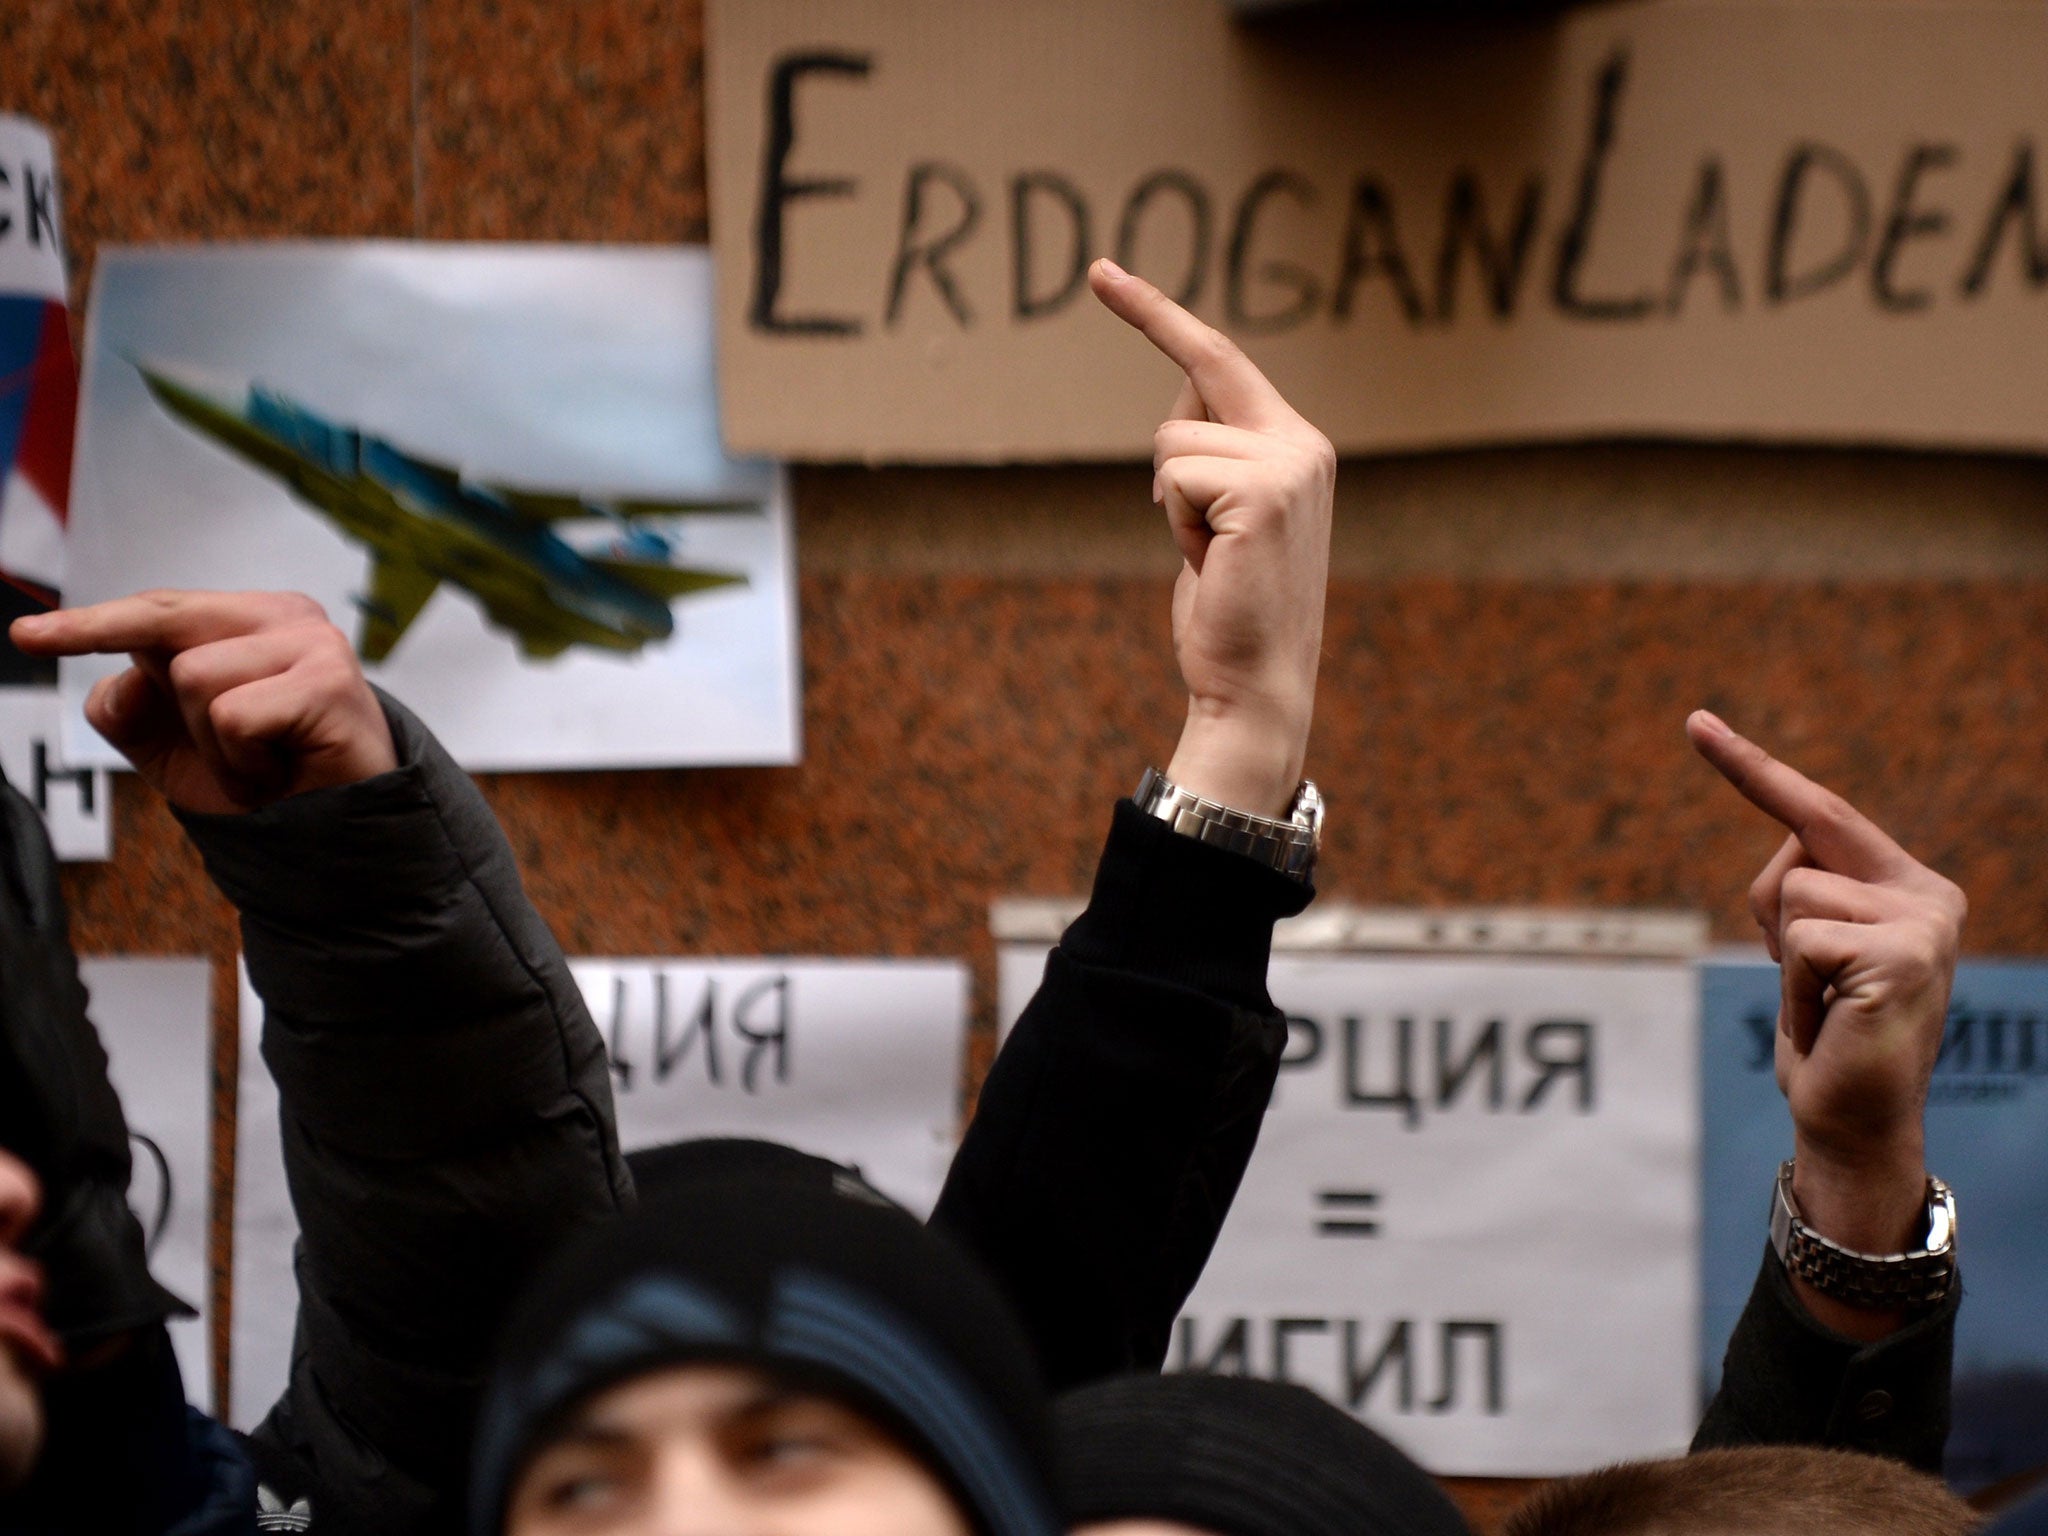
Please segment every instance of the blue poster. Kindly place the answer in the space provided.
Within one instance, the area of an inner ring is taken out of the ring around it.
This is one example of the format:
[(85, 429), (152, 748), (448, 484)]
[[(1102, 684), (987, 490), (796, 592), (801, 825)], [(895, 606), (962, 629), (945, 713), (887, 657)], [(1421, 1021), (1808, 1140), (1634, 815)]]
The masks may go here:
[[(1948, 1478), (1965, 1492), (2048, 1464), (2048, 962), (1967, 961), (1960, 966), (1927, 1116), (1929, 1167), (1957, 1190), (1959, 1254), (1965, 1299), (1959, 1317), (1955, 1365), (1955, 1422), (1948, 1449)], [(1777, 967), (1758, 959), (1713, 961), (1702, 965), (1703, 1387), (1712, 1392), (1727, 1341), (1748, 1296), (1767, 1240), (1767, 1212), (1775, 1169), (1792, 1151), (1790, 1121), (1772, 1069), (1779, 992)]]

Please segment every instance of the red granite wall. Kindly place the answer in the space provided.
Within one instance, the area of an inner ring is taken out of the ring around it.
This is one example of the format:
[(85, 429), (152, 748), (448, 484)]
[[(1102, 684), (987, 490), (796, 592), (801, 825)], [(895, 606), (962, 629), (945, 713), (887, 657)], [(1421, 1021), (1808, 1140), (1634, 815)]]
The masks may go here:
[[(1406, 496), (1384, 526), (1407, 556), (1340, 558), (1312, 768), (1332, 802), (1323, 888), (1336, 897), (1383, 903), (1650, 904), (1705, 908), (1723, 939), (1747, 938), (1741, 892), (1777, 838), (1687, 755), (1679, 722), (1704, 703), (1829, 779), (1971, 891), (1973, 949), (2034, 952), (2048, 912), (2048, 780), (2041, 771), (2048, 660), (2048, 548), (2037, 525), (2048, 477), (2037, 465), (1905, 456), (1588, 448), (1350, 468), (1344, 478)], [(1170, 748), (1180, 705), (1165, 636), (1171, 555), (1129, 557), (1130, 530), (1023, 516), (997, 539), (990, 509), (1111, 498), (1149, 516), (1142, 472), (809, 470), (798, 474), (806, 761), (799, 769), (497, 777), (486, 783), (541, 904), (569, 951), (965, 955), (975, 967), (977, 1020), (993, 1009), (992, 897), (1082, 891), (1110, 802)], [(688, 0), (13, 0), (0, 101), (55, 128), (81, 303), (100, 241), (344, 235), (686, 241), (704, 239), (700, 15)], [(167, 815), (130, 781), (116, 789), (116, 862), (67, 875), (81, 947), (93, 953), (204, 953), (215, 958), (220, 1079), (232, 1086), (232, 924)], [(1740, 547), (1702, 559), (1699, 528), (1648, 519), (1620, 580), (1607, 556), (1639, 510), (1682, 501), (1707, 465), (1740, 526), (1797, 553), (1803, 524), (1769, 500), (1788, 478), (1828, 504), (1832, 541), (1798, 581), (1698, 579), (1744, 566)], [(1886, 559), (1889, 523), (1858, 537), (1858, 491), (1904, 478), (1924, 491), (1911, 557)], [(1548, 523), (1541, 550), (1502, 559), (1443, 545), (1441, 526), (1513, 525), (1524, 502)], [(1339, 545), (1372, 548), (1378, 508), (1351, 494)], [(1947, 504), (1969, 544), (1968, 579), (1942, 580)], [(1489, 1520), (1515, 1488), (1467, 1482), (1457, 1492)], [(1970, 518), (1988, 476), (2006, 501), (1994, 526)], [(1440, 508), (1432, 484), (1485, 504)]]

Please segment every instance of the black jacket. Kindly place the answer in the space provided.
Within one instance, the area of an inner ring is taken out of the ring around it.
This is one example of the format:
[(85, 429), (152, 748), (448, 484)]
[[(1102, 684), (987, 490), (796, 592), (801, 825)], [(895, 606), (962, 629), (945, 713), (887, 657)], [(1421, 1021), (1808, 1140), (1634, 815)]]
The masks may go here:
[(1941, 1305), (1885, 1339), (1867, 1345), (1838, 1335), (1814, 1320), (1799, 1303), (1781, 1263), (1767, 1243), (1760, 1273), (1725, 1354), (1722, 1381), (1692, 1444), (1694, 1450), (1757, 1444), (1806, 1444), (1885, 1455), (1938, 1475), (1950, 1426), (1950, 1390), (1955, 1321), (1962, 1293), (1958, 1283)]
[[(1171, 1326), (1210, 1253), (1254, 1145), (1285, 1043), (1284, 1020), (1265, 990), (1272, 922), (1307, 905), (1304, 888), (1238, 855), (1179, 836), (1126, 802), (1118, 808), (1089, 907), (1050, 956), (1043, 985), (995, 1062), (934, 1218), (973, 1246), (1010, 1287), (1040, 1346), (1056, 1389), (1124, 1369), (1159, 1369), (1166, 1357)], [(1694, 1440), (1694, 1449), (1791, 1442), (1869, 1451), (1938, 1471), (1949, 1424), (1949, 1378), (1958, 1290), (1936, 1311), (1880, 1343), (1865, 1346), (1826, 1331), (1801, 1308), (1770, 1249), (1729, 1349), (1722, 1382)]]
[(1183, 837), (1125, 801), (1116, 810), (1089, 906), (1048, 958), (1043, 981), (995, 1060), (931, 1220), (977, 1253), (1007, 1286), (1039, 1349), (1049, 1385), (1057, 1391), (1130, 1369), (1158, 1370), (1166, 1357), (1172, 1324), (1208, 1259), (1253, 1150), (1286, 1043), (1286, 1024), (1267, 996), (1265, 981), (1273, 922), (1304, 909), (1312, 893), (1301, 884), (1242, 857)]
[(401, 767), (364, 783), (301, 794), (249, 815), (181, 817), (217, 886), (239, 908), (248, 973), (266, 1008), (262, 1052), (278, 1084), (286, 1174), (302, 1233), (295, 1257), (300, 1299), (289, 1388), (249, 1441), (264, 1483), (288, 1501), (311, 1495), (316, 1535), (394, 1536), (458, 1528), (471, 1424), (502, 1315), (537, 1260), (577, 1224), (613, 1213), (631, 1201), (630, 1178), (618, 1153), (605, 1051), (557, 944), (524, 895), (509, 845), (475, 787), (410, 712), (385, 700)]
[[(266, 1484), (286, 1503), (311, 1495), (314, 1536), (356, 1531), (391, 1536), (453, 1528), (462, 1499), (469, 1428), (500, 1317), (538, 1257), (572, 1227), (630, 1203), (630, 1179), (618, 1154), (604, 1050), (558, 947), (524, 896), (508, 845), (474, 786), (408, 712), (386, 700), (401, 767), (364, 783), (295, 797), (246, 816), (182, 818), (217, 884), (240, 910), (250, 976), (266, 1005), (263, 1053), (279, 1084), (286, 1170), (299, 1220), (300, 1312), (289, 1389), (247, 1444)], [(1305, 889), (1240, 857), (1180, 837), (1120, 804), (1088, 909), (1049, 959), (1044, 983), (995, 1065), (933, 1217), (987, 1260), (1017, 1302), (1057, 1387), (1164, 1362), (1172, 1323), (1207, 1259), (1254, 1146), (1286, 1036), (1264, 988), (1272, 922), (1306, 905)], [(1893, 1341), (1848, 1358), (1815, 1345), (1783, 1286), (1760, 1290), (1736, 1335), (1763, 1352), (1736, 1352), (1701, 1443), (1772, 1437), (1841, 1444), (1834, 1406)], [(1946, 1322), (1934, 1319), (1925, 1348), (1892, 1351), (1900, 1417), (1925, 1424), (1937, 1364), (1945, 1415)], [(1774, 1397), (1773, 1371), (1806, 1384), (1791, 1420), (1715, 1417)]]
[(255, 1536), (255, 1478), (247, 1459), (224, 1429), (188, 1407), (163, 1318), (189, 1311), (150, 1277), (142, 1228), (128, 1206), (130, 1135), (81, 983), (49, 839), (37, 809), (0, 776), (0, 1144), (29, 1165), (41, 1186), (41, 1209), (23, 1245), (43, 1266), (47, 1290), (46, 1316), (77, 1365), (42, 1384), (46, 1435), (30, 1479), (0, 1498), (0, 1534), (46, 1536), (85, 1531), (106, 1536)]

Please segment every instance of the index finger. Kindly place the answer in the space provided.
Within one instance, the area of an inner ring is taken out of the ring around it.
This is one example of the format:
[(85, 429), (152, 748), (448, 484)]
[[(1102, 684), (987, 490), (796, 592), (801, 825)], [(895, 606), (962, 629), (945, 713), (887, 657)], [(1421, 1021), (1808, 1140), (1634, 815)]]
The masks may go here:
[(1708, 711), (1698, 710), (1686, 720), (1687, 733), (1694, 746), (1742, 795), (1798, 838), (1818, 867), (1860, 879), (1885, 879), (1913, 861), (1898, 844), (1839, 795), (1819, 785), (1738, 734)]
[(62, 609), (17, 619), (9, 632), (18, 648), (32, 654), (55, 656), (181, 650), (265, 628), (288, 617), (284, 610), (295, 601), (283, 594), (200, 591), (151, 591), (78, 608)]
[(1177, 304), (1151, 284), (1102, 257), (1089, 269), (1090, 286), (1106, 308), (1145, 335), (1157, 348), (1183, 370), (1216, 421), (1256, 429), (1295, 421), (1298, 416), (1274, 387), (1233, 342)]

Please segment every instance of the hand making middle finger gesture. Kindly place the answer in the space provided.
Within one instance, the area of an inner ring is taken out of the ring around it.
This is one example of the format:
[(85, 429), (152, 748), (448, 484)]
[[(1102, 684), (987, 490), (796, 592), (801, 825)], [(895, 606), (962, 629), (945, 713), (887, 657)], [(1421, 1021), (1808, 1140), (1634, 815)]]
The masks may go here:
[(1967, 902), (1957, 886), (1915, 859), (1855, 808), (1701, 711), (1686, 722), (1693, 746), (1749, 800), (1787, 829), (1787, 839), (1750, 888), (1750, 906), (1782, 974), (1776, 1068), (1795, 1128), (1795, 1185), (1811, 1225), (1839, 1243), (1864, 1252), (1901, 1252), (1925, 1216), (1923, 1110), (1942, 1038)]
[(297, 594), (156, 591), (19, 619), (12, 627), (12, 639), (23, 651), (48, 657), (128, 653), (132, 666), (97, 683), (85, 703), (88, 722), (129, 759), (147, 782), (180, 809), (210, 813), (245, 811), (306, 790), (356, 782), (397, 766), (389, 726), (349, 644), (312, 599)]
[(1235, 344), (1144, 281), (1103, 260), (1090, 269), (1091, 286), (1104, 305), (1143, 334), (1183, 372), (1184, 382), (1170, 415), (1156, 432), (1154, 497), (1164, 508), (1184, 562), (1174, 596), (1174, 647), (1189, 697), (1189, 720), (1167, 775), (1179, 785), (1238, 809), (1268, 816), (1283, 816), (1301, 776), (1320, 654), (1336, 460), (1328, 440), (1296, 412)]

